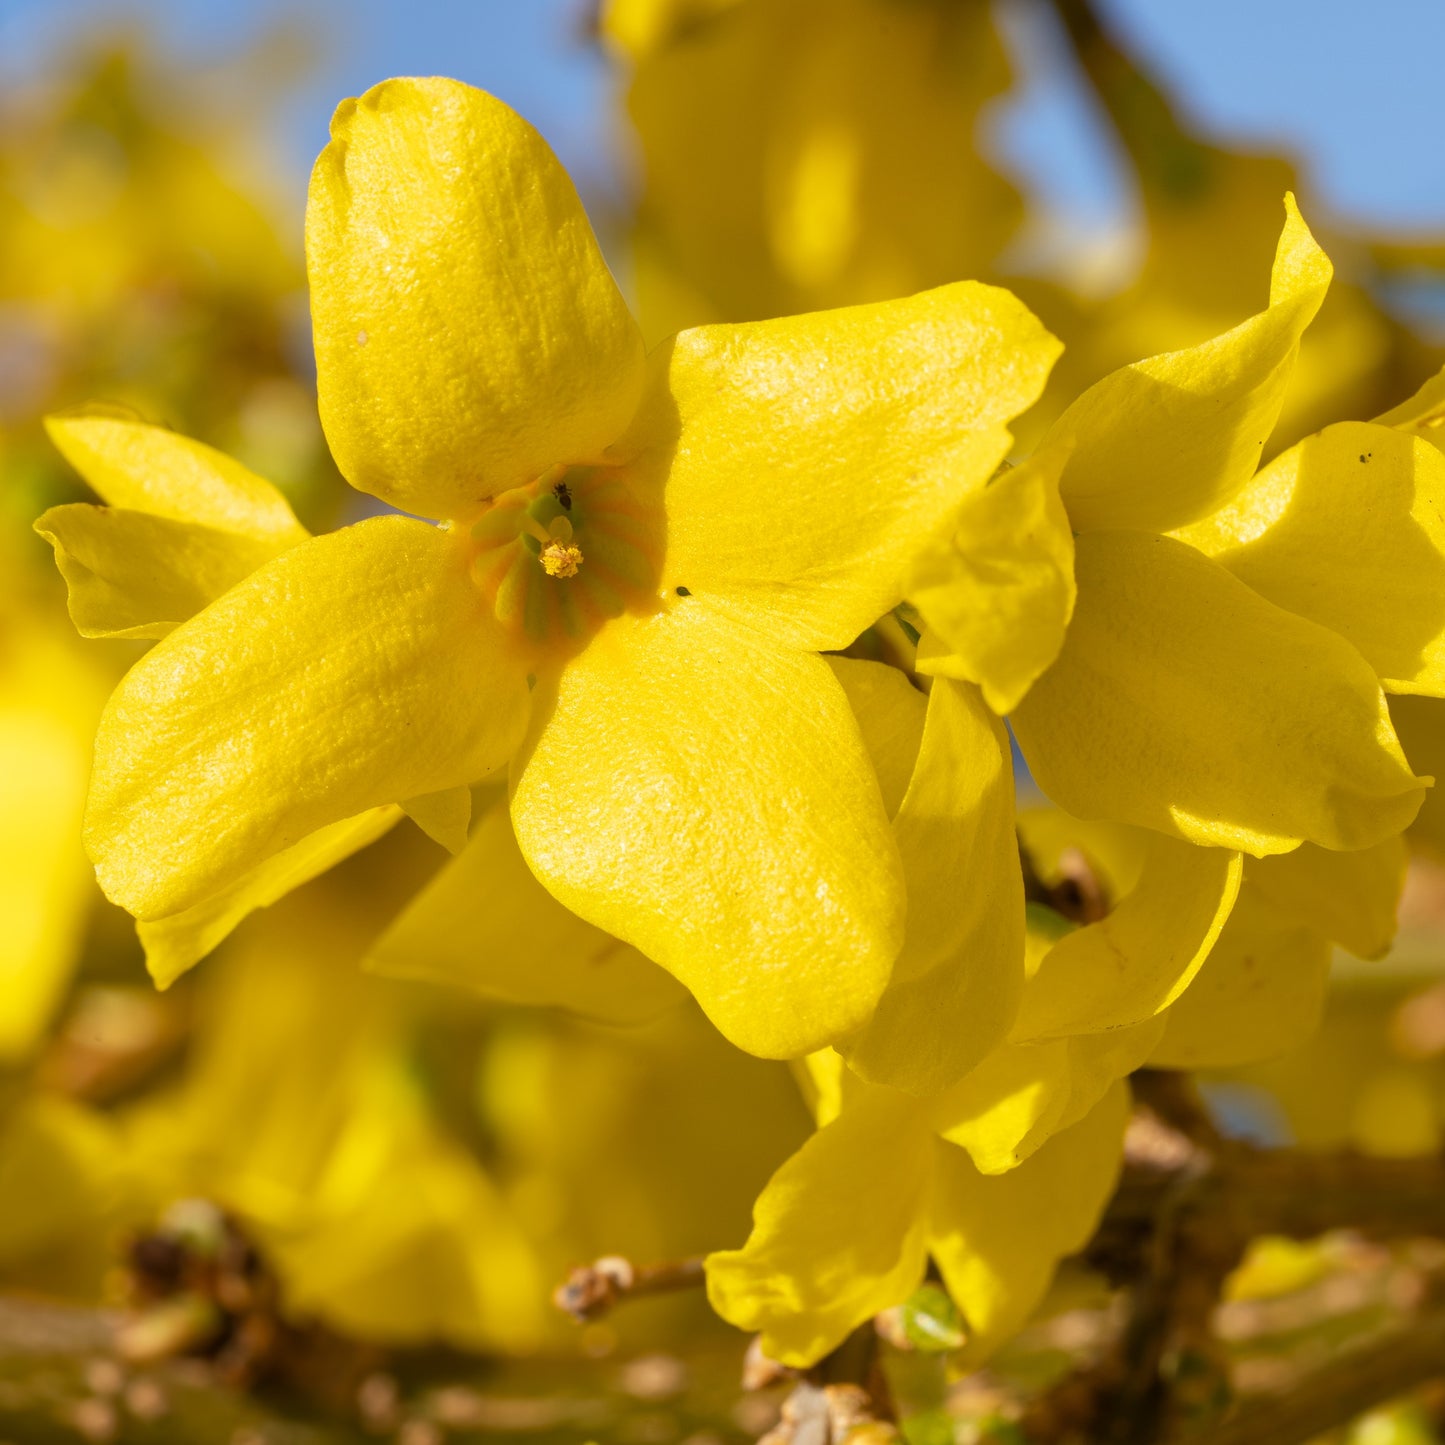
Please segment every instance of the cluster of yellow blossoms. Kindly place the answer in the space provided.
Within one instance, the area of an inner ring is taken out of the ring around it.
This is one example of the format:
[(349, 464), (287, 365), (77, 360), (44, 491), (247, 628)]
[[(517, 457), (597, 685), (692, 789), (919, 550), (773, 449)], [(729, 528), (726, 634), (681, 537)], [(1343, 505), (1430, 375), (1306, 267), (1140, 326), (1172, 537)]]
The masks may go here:
[[(306, 240), (322, 424), (341, 474), (389, 511), (313, 537), (275, 486), (206, 445), (107, 411), (53, 416), (50, 437), (104, 503), (54, 506), (41, 519), (86, 636), (154, 640), (110, 697), (97, 732), (84, 838), (105, 894), (135, 916), (154, 979), (169, 986), (247, 917), (410, 819), (455, 855), (365, 948), (372, 973), (452, 982), (492, 998), (631, 1022), (696, 1004), (743, 1051), (795, 1062), (818, 1128), (763, 1189), (747, 1243), (708, 1258), (710, 1301), (784, 1363), (809, 1364), (920, 1284), (930, 1256), (965, 1317), (972, 1358), (1010, 1336), (1042, 1298), (1058, 1260), (1087, 1241), (1117, 1177), (1132, 1069), (1245, 1063), (1313, 1029), (1333, 942), (1369, 957), (1387, 948), (1429, 757), (1401, 749), (1386, 695), (1445, 696), (1445, 460), (1434, 446), (1441, 382), (1377, 420), (1341, 420), (1259, 465), (1332, 270), (1289, 196), (1264, 308), (1208, 341), (1116, 369), (1078, 396), (1019, 459), (1013, 426), (1042, 396), (1061, 346), (1018, 298), (992, 285), (956, 281), (901, 300), (682, 330), (650, 349), (606, 266), (573, 186), (535, 130), (494, 98), (449, 80), (392, 80), (341, 106), (311, 182)], [(1084, 854), (1099, 906), (1075, 920), (1026, 897), (1025, 876), (1056, 884)], [(781, 250), (804, 280), (826, 274), (828, 234), (796, 234)], [(1053, 808), (1016, 808), (1009, 727)], [(837, 171), (825, 134), (808, 139), (807, 174)], [(387, 1167), (402, 1169), (414, 1136), (401, 1133)], [(457, 1207), (490, 1218), (475, 1190)]]

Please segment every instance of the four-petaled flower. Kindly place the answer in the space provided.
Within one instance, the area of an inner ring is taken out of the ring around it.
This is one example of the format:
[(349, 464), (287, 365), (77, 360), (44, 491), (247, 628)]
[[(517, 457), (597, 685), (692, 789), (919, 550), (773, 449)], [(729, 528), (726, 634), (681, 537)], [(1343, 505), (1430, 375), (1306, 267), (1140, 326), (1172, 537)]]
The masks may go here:
[(907, 566), (999, 464), (1010, 443), (1006, 423), (1037, 397), (1058, 345), (1008, 292), (965, 282), (896, 303), (681, 334), (648, 356), (569, 180), (536, 132), (497, 100), (453, 81), (395, 79), (340, 107), (311, 183), (307, 238), (322, 422), (346, 479), (412, 516), (378, 516), (284, 550), (165, 637), (116, 690), (99, 730), (86, 836), (106, 893), (144, 920), (198, 905), (305, 836), (374, 807), (458, 789), (508, 765), (512, 822), (527, 863), (558, 900), (673, 971), (732, 1040), (763, 1055), (794, 1056), (857, 1030), (884, 988), (904, 930), (904, 883), (889, 820), (847, 699), (821, 652), (844, 647), (900, 599)]

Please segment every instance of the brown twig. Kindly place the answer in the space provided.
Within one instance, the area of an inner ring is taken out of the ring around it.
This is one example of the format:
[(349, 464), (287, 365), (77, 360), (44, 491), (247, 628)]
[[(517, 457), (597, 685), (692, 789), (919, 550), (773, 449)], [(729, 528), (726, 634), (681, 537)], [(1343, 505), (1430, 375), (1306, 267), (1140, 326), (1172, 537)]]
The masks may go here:
[[(1339, 1229), (1350, 1229), (1378, 1241), (1426, 1237), (1445, 1238), (1445, 1160), (1434, 1156), (1408, 1159), (1373, 1158), (1348, 1152), (1318, 1155), (1292, 1150), (1264, 1150), (1232, 1141), (1227, 1151), (1212, 1162), (1213, 1199), (1228, 1198), (1229, 1220), (1202, 1220), (1204, 1227), (1226, 1227), (1248, 1238), (1267, 1233), (1305, 1240)], [(1088, 1259), (1117, 1280), (1136, 1275), (1161, 1206), (1174, 1185), (1175, 1171), (1129, 1164), (1098, 1232), (1086, 1253)]]
[(636, 1265), (622, 1256), (605, 1256), (588, 1265), (575, 1268), (553, 1294), (553, 1303), (581, 1323), (600, 1318), (625, 1299), (686, 1289), (701, 1285), (705, 1279), (702, 1257), (694, 1257), (648, 1265)]
[(1043, 904), (1070, 921), (1085, 924), (1096, 922), (1107, 916), (1111, 906), (1101, 879), (1083, 853), (1075, 848), (1065, 848), (1057, 861), (1052, 882), (1045, 882), (1028, 850), (1020, 838), (1019, 853), (1026, 901)]
[(1218, 1165), (1230, 1153), (1186, 1080), (1146, 1071), (1139, 1091), (1144, 1105), (1131, 1122), (1126, 1141), (1127, 1177), (1148, 1183), (1149, 1209), (1123, 1222), (1109, 1217), (1089, 1256), (1124, 1287), (1127, 1307), (1123, 1329), (1105, 1355), (1029, 1404), (1019, 1424), (1026, 1438), (1036, 1441), (1085, 1439), (1119, 1445), (1156, 1445), (1179, 1418), (1219, 1412), (1228, 1398), (1226, 1361), (1210, 1330), (1225, 1279), (1238, 1262), (1247, 1241), (1233, 1226), (1227, 1199), (1221, 1195)]
[[(877, 1331), (871, 1322), (854, 1331), (839, 1347), (806, 1371), (792, 1371), (763, 1356), (757, 1340), (750, 1347), (744, 1365), (744, 1388), (761, 1389), (789, 1378), (797, 1381), (782, 1406), (781, 1420), (765, 1439), (772, 1445), (840, 1445), (845, 1439), (856, 1445), (884, 1445), (897, 1440), (894, 1405), (879, 1355)], [(600, 1318), (625, 1299), (691, 1288), (704, 1283), (705, 1273), (701, 1256), (639, 1267), (622, 1256), (607, 1256), (573, 1270), (553, 1294), (553, 1303), (582, 1323)]]
[(1285, 1394), (1245, 1405), (1208, 1435), (1209, 1445), (1299, 1445), (1360, 1414), (1432, 1380), (1445, 1377), (1445, 1308), (1437, 1307), (1420, 1314), (1408, 1327), (1338, 1356), (1325, 1367), (1310, 1373)]
[(1131, 1074), (1130, 1083), (1136, 1104), (1141, 1105), (1154, 1115), (1156, 1120), (1181, 1138), (1193, 1149), (1205, 1151), (1215, 1159), (1227, 1154), (1235, 1145), (1221, 1134), (1190, 1076), (1179, 1071), (1145, 1068)]
[[(1267, 1405), (1252, 1404), (1221, 1425), (1229, 1402), (1227, 1360), (1213, 1328), (1223, 1284), (1253, 1238), (1268, 1234), (1308, 1240), (1342, 1228), (1381, 1242), (1445, 1236), (1445, 1158), (1378, 1159), (1347, 1153), (1316, 1155), (1293, 1150), (1265, 1150), (1220, 1136), (1187, 1078), (1146, 1070), (1136, 1077), (1141, 1104), (1126, 1140), (1126, 1167), (1119, 1187), (1085, 1258), (1128, 1291), (1129, 1308), (1124, 1328), (1105, 1358), (1066, 1379), (1026, 1408), (1020, 1425), (1028, 1440), (1080, 1439), (1135, 1445), (1184, 1437), (1208, 1420), (1210, 1440), (1238, 1444), (1301, 1440), (1431, 1376), (1445, 1377), (1445, 1351), (1438, 1352), (1445, 1310), (1427, 1316), (1401, 1336), (1399, 1365), (1375, 1377), (1370, 1373), (1389, 1353), (1372, 1347), (1352, 1355), (1342, 1377), (1316, 1380)], [(1298, 1415), (1300, 1433), (1278, 1433)]]

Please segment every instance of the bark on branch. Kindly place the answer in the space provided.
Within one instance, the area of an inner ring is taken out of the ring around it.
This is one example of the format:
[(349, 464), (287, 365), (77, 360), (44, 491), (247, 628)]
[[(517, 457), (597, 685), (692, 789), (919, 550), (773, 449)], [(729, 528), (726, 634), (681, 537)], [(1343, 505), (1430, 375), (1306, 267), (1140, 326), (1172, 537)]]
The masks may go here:
[(1220, 1136), (1186, 1077), (1143, 1072), (1134, 1079), (1142, 1110), (1131, 1126), (1122, 1181), (1085, 1258), (1125, 1289), (1129, 1303), (1125, 1327), (1106, 1358), (1070, 1377), (1027, 1407), (1021, 1424), (1027, 1438), (1041, 1443), (1081, 1439), (1131, 1445), (1190, 1439), (1214, 1445), (1282, 1445), (1310, 1438), (1431, 1378), (1445, 1377), (1445, 1307), (1434, 1305), (1385, 1340), (1350, 1351), (1276, 1398), (1251, 1402), (1230, 1414), (1227, 1358), (1212, 1329), (1222, 1287), (1251, 1240), (1265, 1234), (1308, 1240), (1341, 1229), (1381, 1242), (1445, 1236), (1445, 1159), (1377, 1159), (1351, 1153), (1313, 1154), (1291, 1149), (1267, 1150)]
[(670, 1292), (702, 1285), (705, 1278), (702, 1256), (648, 1265), (636, 1265), (622, 1256), (605, 1256), (588, 1265), (575, 1268), (553, 1294), (553, 1303), (581, 1323), (600, 1318), (625, 1299)]

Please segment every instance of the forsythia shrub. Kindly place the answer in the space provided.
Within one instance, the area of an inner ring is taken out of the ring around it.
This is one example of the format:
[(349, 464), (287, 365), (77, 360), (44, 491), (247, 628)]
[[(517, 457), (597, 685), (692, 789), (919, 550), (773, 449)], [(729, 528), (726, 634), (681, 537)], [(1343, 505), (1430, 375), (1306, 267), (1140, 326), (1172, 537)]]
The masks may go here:
[[(1048, 1294), (1058, 1263), (1087, 1245), (1117, 1184), (1137, 1069), (1234, 1071), (1256, 1079), (1321, 1024), (1333, 948), (1376, 960), (1390, 948), (1411, 849), (1440, 848), (1427, 790), (1445, 757), (1445, 372), (1374, 419), (1349, 407), (1378, 381), (1352, 345), (1387, 328), (1355, 292), (1331, 302), (1333, 268), (1274, 165), (1238, 165), (1166, 126), (1173, 162), (1141, 148), (1152, 249), (1134, 289), (1094, 312), (1062, 286), (996, 284), (1023, 205), (970, 145), (982, 104), (1008, 81), (987, 9), (908, 4), (878, 33), (879, 0), (613, 4), (602, 29), (630, 61), (644, 163), (635, 320), (568, 177), (537, 131), (495, 98), (450, 79), (392, 79), (339, 106), (310, 186), (305, 238), (321, 423), (356, 520), (313, 534), (280, 486), (213, 446), (111, 405), (54, 410), (48, 436), (100, 502), (61, 501), (40, 516), (82, 635), (143, 645), (98, 717), (83, 834), (101, 889), (132, 917), (154, 982), (168, 990), (263, 907), (214, 976), (186, 1077), (116, 1117), (49, 1119), (44, 1098), (10, 1112), (0, 1156), (60, 1158), (136, 1220), (186, 1192), (223, 1197), (271, 1253), (295, 1305), (361, 1336), (525, 1351), (549, 1337), (544, 1291), (570, 1249), (705, 1253), (708, 1301), (783, 1365), (810, 1367), (937, 1274), (957, 1313), (959, 1359), (977, 1364), (1017, 1334)], [(17, 705), (0, 739), (65, 824), (34, 844), (40, 908), (7, 977), (0, 1052), (24, 1054), (47, 1027), (73, 957), (74, 815), (99, 683), (34, 624), (3, 679), (19, 695), (41, 675), (70, 708), (40, 746)], [(505, 1005), (564, 1014), (491, 1034), (478, 1093), (524, 1187), (492, 1176), (448, 1131), (405, 1065), (416, 1039)], [(1278, 235), (1268, 273), (1198, 246), (1236, 214)], [(35, 1254), (44, 1220), (0, 1226), (0, 1269)], [(599, 1238), (578, 1196), (678, 1193), (674, 1213), (598, 1202)], [(677, 1095), (660, 1137), (635, 1127), (651, 1095)], [(1186, 343), (1137, 360), (1130, 344), (1163, 333)], [(1043, 797), (1016, 797), (1014, 746)], [(406, 819), (451, 856), (423, 861)], [(1319, 431), (1289, 429), (1345, 397)], [(1309, 1118), (1286, 1069), (1273, 1086)]]

